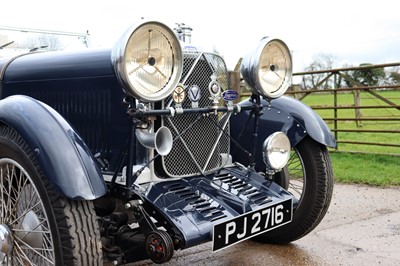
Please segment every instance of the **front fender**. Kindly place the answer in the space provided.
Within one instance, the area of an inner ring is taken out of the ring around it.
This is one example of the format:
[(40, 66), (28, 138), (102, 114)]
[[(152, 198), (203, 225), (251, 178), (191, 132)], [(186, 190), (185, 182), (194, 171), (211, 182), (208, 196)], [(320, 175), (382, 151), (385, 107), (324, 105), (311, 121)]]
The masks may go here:
[[(289, 114), (291, 116), (305, 129), (308, 135), (313, 139), (319, 143), (332, 148), (336, 148), (336, 141), (330, 129), (320, 116), (308, 106), (302, 102), (298, 100), (291, 97), (284, 96), (279, 98), (272, 101), (272, 106), (277, 109)], [(263, 105), (267, 105), (268, 103), (265, 99), (262, 103)]]
[[(270, 102), (263, 100), (260, 102), (264, 107), (260, 117), (259, 126), (257, 134), (258, 139), (257, 144), (257, 148), (255, 156), (256, 170), (262, 170), (264, 167), (261, 148), (264, 141), (269, 135), (277, 131), (282, 131), (288, 135), (292, 147), (296, 145), (307, 135), (319, 143), (331, 147), (336, 147), (336, 141), (329, 128), (319, 115), (315, 113), (312, 109), (303, 103), (291, 97), (283, 96)], [(250, 152), (253, 138), (254, 118), (250, 116), (250, 111), (245, 111), (231, 117), (231, 136), (240, 143), (243, 148)], [(250, 162), (248, 156), (232, 142), (233, 159), (246, 165)], [(252, 104), (248, 99), (238, 104), (241, 106), (248, 106)], [(240, 137), (241, 131), (243, 133)]]
[(107, 189), (100, 170), (95, 161), (91, 153), (83, 141), (67, 122), (53, 109), (45, 104), (26, 96), (17, 95), (11, 96), (0, 101), (0, 121), (15, 129), (21, 136), (29, 146), (31, 150), (35, 153), (41, 168), (48, 179), (54, 186), (57, 192), (66, 197), (73, 199), (77, 199), (92, 200), (104, 195)]

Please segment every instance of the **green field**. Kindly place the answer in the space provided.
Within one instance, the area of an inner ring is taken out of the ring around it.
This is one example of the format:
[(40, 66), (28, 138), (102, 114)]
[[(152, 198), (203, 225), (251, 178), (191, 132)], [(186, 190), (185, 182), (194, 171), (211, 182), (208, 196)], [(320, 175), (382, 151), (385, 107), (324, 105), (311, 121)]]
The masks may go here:
[[(393, 144), (400, 145), (400, 133), (369, 133), (347, 132), (338, 132), (337, 138), (338, 140), (370, 142), (388, 144)], [(338, 129), (381, 130), (395, 130), (400, 131), (400, 121), (362, 121), (361, 126), (357, 127), (356, 121), (338, 121)], [(339, 144), (338, 149), (344, 151), (354, 151), (358, 152), (400, 154), (400, 147), (393, 147), (370, 145)], [(393, 108), (386, 108), (382, 109), (362, 109), (362, 118), (400, 118), (400, 110)], [(303, 102), (311, 106), (332, 106), (334, 101), (333, 94), (317, 94), (306, 97)], [(388, 106), (383, 101), (366, 92), (361, 92), (361, 106)], [(387, 92), (378, 93), (395, 104), (400, 105), (400, 91), (391, 91)], [(338, 106), (353, 105), (354, 103), (353, 94), (338, 94)], [(338, 118), (355, 118), (355, 109), (347, 109), (345, 110), (338, 110)], [(315, 110), (324, 118), (334, 118), (334, 110)], [(332, 130), (334, 126), (333, 121), (326, 121)]]
[(339, 153), (331, 153), (331, 157), (334, 170), (335, 180), (336, 182), (345, 183), (355, 183), (379, 186), (400, 186), (400, 157), (394, 156), (363, 154)]
[[(355, 183), (379, 186), (400, 186), (400, 147), (393, 147), (373, 145), (360, 145), (339, 143), (338, 147), (338, 151), (331, 149), (331, 155), (335, 176), (335, 181), (343, 183)], [(369, 142), (400, 145), (400, 133), (367, 133), (345, 132), (338, 132), (337, 137), (338, 141), (352, 141)], [(383, 130), (395, 130), (400, 131), (400, 120), (398, 121), (362, 121), (361, 126), (357, 126), (356, 121), (338, 121), (338, 129)], [(400, 118), (400, 110), (393, 108), (386, 108), (382, 109), (362, 109), (362, 118)], [(334, 95), (325, 93), (315, 93), (306, 97), (303, 102), (311, 107), (316, 106), (334, 106)], [(361, 106), (387, 106), (388, 104), (366, 92), (360, 92)], [(338, 106), (345, 106), (354, 105), (354, 98), (353, 93), (344, 93), (337, 96), (337, 102)], [(400, 105), (400, 90), (395, 91), (381, 91), (377, 93), (397, 105)], [(354, 109), (337, 110), (337, 118), (356, 118)], [(334, 118), (334, 110), (314, 110), (323, 118)], [(330, 128), (334, 130), (334, 125), (333, 121), (326, 121)]]
[[(355, 183), (359, 183), (384, 186), (400, 185), (400, 156), (377, 155), (380, 154), (395, 154), (400, 155), (400, 147), (392, 147), (369, 145), (344, 144), (340, 143), (338, 147), (338, 151), (353, 151), (353, 153), (333, 152), (331, 154), (335, 175), (336, 182)], [(338, 132), (338, 140), (370, 142), (396, 144), (400, 144), (400, 133), (370, 133)], [(340, 121), (338, 124), (338, 129), (384, 130), (400, 130), (400, 121), (362, 121), (362, 126), (358, 128), (355, 121)], [(389, 118), (400, 118), (400, 110), (393, 108), (385, 109), (362, 109), (362, 118), (384, 117)], [(317, 94), (306, 97), (303, 102), (311, 106), (332, 106), (334, 101), (334, 94)], [(366, 92), (361, 92), (361, 106), (369, 106), (388, 105), (374, 96)], [(354, 104), (353, 93), (338, 94), (338, 106), (350, 105)], [(400, 91), (379, 92), (379, 94), (388, 99), (397, 105), (400, 105)], [(354, 109), (349, 109), (345, 110), (338, 110), (338, 118), (355, 118), (355, 113)], [(315, 110), (323, 118), (334, 118), (333, 110)], [(335, 128), (333, 122), (327, 121), (328, 124), (331, 129)], [(374, 153), (372, 154), (358, 154), (360, 153)]]

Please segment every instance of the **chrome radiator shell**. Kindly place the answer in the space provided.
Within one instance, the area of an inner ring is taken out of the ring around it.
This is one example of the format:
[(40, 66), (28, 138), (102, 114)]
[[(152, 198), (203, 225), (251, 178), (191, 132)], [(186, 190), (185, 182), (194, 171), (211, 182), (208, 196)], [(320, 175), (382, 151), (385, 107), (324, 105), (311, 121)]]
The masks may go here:
[[(177, 115), (173, 117), (162, 117), (162, 125), (170, 129), (173, 135), (174, 141), (171, 152), (166, 156), (162, 156), (162, 165), (165, 172), (168, 176), (175, 177), (184, 177), (210, 173), (223, 167), (230, 150), (229, 129), (229, 120), (230, 114), (217, 113), (219, 114), (210, 113), (206, 115), (202, 114), (193, 114)], [(209, 85), (212, 79), (216, 79), (221, 88), (221, 92), (228, 89), (228, 72), (224, 61), (218, 54), (204, 53), (197, 51), (184, 51), (184, 68), (182, 77), (180, 82), (184, 86), (186, 93), (185, 99), (181, 104), (182, 109), (192, 108), (192, 103), (188, 96), (189, 88), (194, 85), (200, 88), (201, 97), (198, 103), (198, 108), (213, 106), (213, 101), (210, 96)], [(163, 107), (168, 108), (175, 105), (170, 96), (163, 101)], [(224, 103), (220, 98), (218, 105), (223, 107)]]

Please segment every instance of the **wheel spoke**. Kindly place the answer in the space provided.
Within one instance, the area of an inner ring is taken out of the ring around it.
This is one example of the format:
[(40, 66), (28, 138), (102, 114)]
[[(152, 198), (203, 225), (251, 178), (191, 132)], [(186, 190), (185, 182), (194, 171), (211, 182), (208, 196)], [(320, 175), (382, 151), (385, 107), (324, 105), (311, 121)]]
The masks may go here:
[[(10, 217), (11, 220), (13, 214), (11, 204), (12, 206), (12, 193), (11, 195), (12, 188), (13, 174), (10, 174), (10, 172), (9, 165), (6, 165), (7, 170), (6, 171), (7, 177), (9, 177), (9, 181), (7, 185), (7, 190), (3, 191), (6, 193), (7, 199), (7, 203), (5, 207), (6, 212), (5, 213), (6, 217)], [(14, 171), (14, 166), (12, 171), (13, 173)], [(8, 213), (9, 215), (9, 216), (7, 215)]]
[(18, 242), (14, 242), (14, 254), (17, 256), (13, 256), (19, 261), (21, 265), (34, 265), (30, 262), (32, 261), (27, 257), (27, 255), (19, 244)]
[(289, 178), (289, 192), (291, 192), (293, 196), (294, 196), (300, 201), (302, 197), (305, 186), (305, 174), (304, 165), (297, 150), (294, 150), (291, 155), (288, 164)]
[[(95, 247), (91, 247), (79, 260), (78, 264), (89, 264), (93, 261), (93, 265), (102, 265), (102, 259), (100, 233), (96, 227), (82, 230), (78, 221), (85, 220), (96, 222), (94, 209), (91, 202), (71, 202), (58, 197), (53, 195), (51, 186), (43, 186), (43, 181), (48, 180), (46, 176), (38, 174), (35, 170), (36, 166), (29, 151), (24, 149), (25, 145), (19, 146), (23, 151), (11, 159), (8, 155), (13, 147), (24, 141), (13, 130), (2, 126), (0, 130), (0, 138), (4, 140), (2, 144), (0, 163), (0, 223), (2, 228), (6, 228), (9, 235), (5, 241), (13, 243), (12, 247), (6, 246), (7, 254), (0, 250), (0, 265), (25, 265), (55, 265), (56, 253), (62, 258), (70, 258), (79, 254), (81, 249), (86, 248), (85, 244), (78, 241), (73, 243), (67, 242), (72, 236), (81, 239), (95, 238)], [(61, 247), (53, 243), (63, 243), (67, 241), (66, 245)], [(82, 210), (81, 206), (90, 207), (87, 212)], [(53, 219), (49, 220), (47, 215), (52, 215)], [(61, 228), (60, 234), (54, 233)], [(59, 208), (61, 203), (66, 205)], [(67, 215), (71, 219), (64, 219)], [(29, 165), (29, 159), (33, 164)], [(26, 165), (30, 167), (24, 169)]]
[[(45, 253), (49, 253), (53, 251), (52, 249), (36, 248), (34, 248), (32, 247), (17, 236), (15, 236), (16, 240), (14, 243), (19, 246), (22, 252), (23, 252), (23, 248), (18, 244), (20, 243), (25, 247), (27, 251), (30, 251), (37, 255), (38, 257), (46, 261), (51, 264), (53, 264), (55, 263), (41, 253), (43, 252)], [(25, 251), (24, 254), (26, 255)]]
[(1, 167), (0, 170), (0, 197), (1, 201), (0, 204), (1, 211), (0, 222), (3, 223), (5, 222), (5, 210), (6, 208), (4, 204), (5, 202), (5, 197), (3, 189), (5, 187), (4, 182), (5, 177), (4, 176), (3, 171), (3, 167)]
[(23, 171), (19, 171), (19, 176), (17, 173), (16, 168), (14, 165), (7, 163), (1, 168), (2, 184), (1, 182), (2, 213), (2, 217), (4, 217), (2, 220), (3, 223), (9, 222), (10, 220), (15, 219), (17, 208), (17, 203), (19, 200), (20, 193), (23, 188), (28, 181)]
[[(30, 183), (28, 179), (23, 171), (20, 171), (19, 183), (18, 188), (18, 192), (16, 189), (15, 194), (16, 195), (15, 201), (17, 204), (17, 202), (21, 204), (28, 204), (27, 206), (34, 204), (36, 205), (39, 203), (40, 205), (40, 200), (37, 195), (35, 191), (32, 191), (33, 187)], [(15, 213), (19, 213), (18, 212), (16, 208), (18, 207), (22, 208), (23, 207), (16, 204), (14, 206), (15, 210), (14, 208)], [(29, 199), (25, 197), (30, 196)], [(24, 196), (24, 198), (21, 197)], [(36, 200), (33, 199), (36, 198)]]
[[(46, 217), (45, 217), (43, 205), (34, 185), (25, 170), (11, 160), (7, 159), (1, 159), (0, 174), (0, 204), (1, 212), (0, 223), (6, 224), (12, 229), (14, 240), (14, 247), (11, 254), (4, 255), (1, 265), (33, 265), (54, 264), (54, 249), (52, 243), (51, 234)], [(34, 213), (38, 219), (37, 224), (33, 224), (31, 228), (24, 228), (21, 226), (26, 216), (30, 212)], [(35, 248), (26, 242), (28, 234), (36, 234), (41, 235), (42, 243)]]
[(297, 193), (299, 197), (302, 195), (303, 187), (302, 185), (296, 185), (291, 182), (290, 185), (289, 185), (292, 190)]
[(44, 220), (42, 221), (34, 227), (29, 230), (18, 229), (14, 229), (11, 231), (18, 232), (25, 232), (29, 233), (34, 231), (36, 233), (42, 233), (49, 234), (50, 232), (50, 230), (49, 229), (45, 230), (35, 230), (40, 226), (42, 226), (46, 228), (48, 227), (45, 225), (47, 222), (48, 221)]
[(25, 209), (23, 213), (16, 218), (11, 222), (8, 224), (12, 225), (18, 222), (18, 220), (22, 219), (29, 211), (33, 211), (33, 209), (41, 204), (42, 203), (38, 202), (37, 203), (29, 208)]

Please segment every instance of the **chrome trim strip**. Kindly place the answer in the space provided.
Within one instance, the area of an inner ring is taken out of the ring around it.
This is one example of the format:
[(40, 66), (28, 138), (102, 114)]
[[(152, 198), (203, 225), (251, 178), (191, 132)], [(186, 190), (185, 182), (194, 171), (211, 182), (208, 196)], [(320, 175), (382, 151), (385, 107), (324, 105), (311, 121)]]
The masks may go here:
[[(168, 116), (167, 120), (168, 119), (175, 132), (178, 134), (177, 136), (181, 141), (195, 165), (202, 174), (204, 174), (204, 172), (202, 170), (195, 157), (190, 150), (187, 144), (182, 137), (178, 130), (172, 122)], [(175, 176), (174, 177), (176, 176), (169, 173), (167, 173), (171, 176)], [(197, 119), (196, 121), (198, 121)]]
[(201, 57), (203, 56), (204, 52), (201, 52), (197, 58), (196, 58), (195, 62), (193, 62), (191, 69), (190, 69), (185, 77), (181, 82), (183, 84), (185, 84), (187, 79), (191, 74), (196, 66)]
[(223, 126), (222, 125), (222, 130), (220, 130), (219, 134), (216, 141), (215, 142), (210, 152), (203, 169), (202, 172), (202, 173), (205, 172), (206, 169), (211, 159), (211, 158), (215, 151), (217, 147), (220, 143), (219, 142), (229, 121), (229, 119), (231, 115), (231, 113), (226, 113), (221, 119), (222, 121), (226, 115), (228, 116)]

